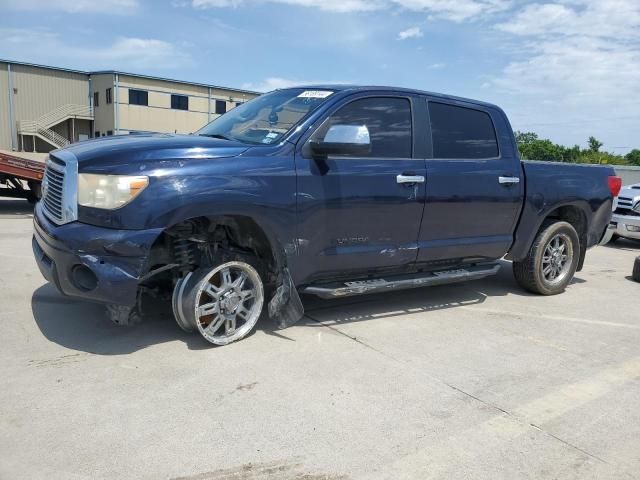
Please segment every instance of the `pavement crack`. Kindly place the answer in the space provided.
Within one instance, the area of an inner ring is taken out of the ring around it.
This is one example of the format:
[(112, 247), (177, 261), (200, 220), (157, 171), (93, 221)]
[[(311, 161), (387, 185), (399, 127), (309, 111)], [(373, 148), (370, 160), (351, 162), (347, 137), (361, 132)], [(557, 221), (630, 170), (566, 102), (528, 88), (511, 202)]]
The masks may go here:
[(486, 401), (474, 395), (467, 392), (460, 388), (446, 382), (440, 379), (435, 379), (444, 385), (474, 400), (483, 404), (484, 405), (496, 410), (509, 416), (516, 418), (511, 413), (503, 409), (496, 405)]
[(329, 325), (313, 317), (308, 314), (305, 314), (306, 317), (322, 326), (331, 330), (336, 333), (356, 342), (364, 347), (395, 361), (399, 363), (404, 363), (399, 360), (372, 346), (358, 338), (350, 335), (344, 332), (339, 329)]
[[(527, 422), (522, 420), (516, 415), (490, 402), (484, 400), (477, 396), (465, 391), (462, 389), (446, 382), (440, 381), (445, 385), (454, 390), (470, 398), (502, 413), (506, 415), (513, 420), (527, 426)], [(592, 458), (605, 464), (609, 464), (607, 461), (587, 451), (556, 435), (533, 423), (528, 423), (528, 426), (533, 428), (573, 449), (574, 449)]]
[[(426, 375), (431, 379), (443, 385), (456, 392), (465, 396), (506, 416), (513, 421), (524, 426), (538, 430), (543, 434), (599, 462), (609, 465), (609, 462), (598, 456), (565, 440), (535, 424), (521, 418), (515, 414), (464, 390), (437, 377), (427, 374)], [(327, 328), (361, 345), (366, 348), (374, 351), (398, 363), (407, 364), (406, 362), (391, 356), (356, 337), (348, 334), (311, 316), (306, 312), (306, 317), (322, 326)]]
[(529, 426), (562, 443), (590, 457), (603, 463), (608, 465), (610, 463), (600, 457), (585, 450), (563, 439), (544, 429), (537, 425), (530, 423)]

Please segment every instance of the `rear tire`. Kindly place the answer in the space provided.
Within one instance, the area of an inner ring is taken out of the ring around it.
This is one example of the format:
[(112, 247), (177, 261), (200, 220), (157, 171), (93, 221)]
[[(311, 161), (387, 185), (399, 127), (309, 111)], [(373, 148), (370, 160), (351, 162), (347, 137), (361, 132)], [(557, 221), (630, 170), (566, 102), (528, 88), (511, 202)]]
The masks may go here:
[(562, 293), (574, 276), (580, 256), (580, 244), (578, 235), (574, 227), (566, 221), (547, 220), (542, 225), (530, 249), (526, 258), (519, 262), (513, 262), (513, 271), (518, 284), (524, 289), (537, 294), (546, 295), (553, 295)]
[(634, 264), (632, 275), (633, 280), (637, 282), (640, 282), (640, 256), (636, 258)]

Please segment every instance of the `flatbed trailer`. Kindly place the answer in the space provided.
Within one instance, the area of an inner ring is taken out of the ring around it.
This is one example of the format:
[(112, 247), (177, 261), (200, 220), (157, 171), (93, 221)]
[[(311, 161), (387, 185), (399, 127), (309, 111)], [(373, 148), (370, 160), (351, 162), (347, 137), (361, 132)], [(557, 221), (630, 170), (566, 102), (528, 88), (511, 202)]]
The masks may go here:
[(41, 184), (44, 174), (45, 163), (40, 161), (27, 159), (6, 153), (0, 151), (0, 196), (14, 198), (23, 198), (35, 203), (41, 196)]

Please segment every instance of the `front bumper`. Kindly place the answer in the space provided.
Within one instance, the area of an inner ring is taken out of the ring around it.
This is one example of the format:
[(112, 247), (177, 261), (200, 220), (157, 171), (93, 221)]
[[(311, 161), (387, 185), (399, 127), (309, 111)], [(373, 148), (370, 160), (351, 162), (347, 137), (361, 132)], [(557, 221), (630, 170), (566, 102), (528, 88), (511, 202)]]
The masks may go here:
[(626, 238), (640, 240), (640, 216), (613, 214), (609, 228), (612, 233), (621, 237)]
[(46, 280), (54, 284), (62, 294), (102, 303), (129, 306), (135, 305), (139, 278), (143, 275), (147, 267), (146, 263), (151, 247), (163, 229), (135, 230), (121, 230), (109, 229), (76, 222), (58, 226), (48, 220), (42, 211), (42, 206), (37, 204), (34, 216), (34, 231), (32, 246), (38, 267)]

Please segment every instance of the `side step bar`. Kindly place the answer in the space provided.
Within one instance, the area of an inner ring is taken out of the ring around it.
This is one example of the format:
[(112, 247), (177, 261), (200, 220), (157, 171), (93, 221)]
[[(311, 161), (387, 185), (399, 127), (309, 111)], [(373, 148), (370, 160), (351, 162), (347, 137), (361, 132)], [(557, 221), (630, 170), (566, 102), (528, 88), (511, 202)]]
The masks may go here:
[(380, 292), (438, 285), (481, 279), (498, 273), (501, 266), (497, 263), (443, 271), (427, 272), (382, 278), (357, 281), (339, 282), (323, 285), (312, 285), (302, 289), (303, 293), (316, 295), (322, 298), (333, 298)]

